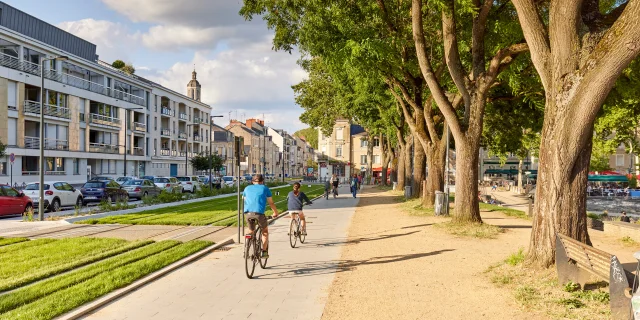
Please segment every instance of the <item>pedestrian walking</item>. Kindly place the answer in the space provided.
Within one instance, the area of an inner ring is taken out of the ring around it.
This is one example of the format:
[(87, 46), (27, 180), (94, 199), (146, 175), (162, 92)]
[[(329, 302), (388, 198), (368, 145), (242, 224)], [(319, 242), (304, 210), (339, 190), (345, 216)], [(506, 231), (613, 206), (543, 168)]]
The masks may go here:
[(350, 189), (354, 199), (356, 196), (358, 188), (358, 176), (355, 174), (354, 173), (350, 182)]

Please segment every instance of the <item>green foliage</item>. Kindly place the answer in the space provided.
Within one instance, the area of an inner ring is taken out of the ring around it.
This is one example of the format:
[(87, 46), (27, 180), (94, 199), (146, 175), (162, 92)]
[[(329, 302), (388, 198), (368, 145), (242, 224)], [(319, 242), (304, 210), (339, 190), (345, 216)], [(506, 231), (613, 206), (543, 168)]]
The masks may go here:
[(116, 60), (112, 63), (112, 67), (116, 68), (117, 69), (122, 69), (126, 65), (124, 61), (120, 60)]
[[(224, 165), (224, 161), (221, 157), (216, 154), (212, 154), (210, 158), (207, 153), (201, 153), (188, 160), (196, 171), (205, 171), (211, 169), (216, 172), (220, 171)], [(209, 164), (211, 160), (211, 167)]]
[(1, 238), (0, 236), (0, 247), (3, 246), (9, 245), (26, 241), (30, 241), (29, 240), (28, 238)]
[(525, 257), (524, 250), (523, 248), (519, 248), (518, 252), (512, 254), (504, 261), (508, 264), (512, 266), (515, 266), (520, 264), (524, 261)]
[(585, 305), (581, 300), (573, 298), (562, 298), (558, 300), (558, 304), (564, 305), (565, 306), (569, 309), (574, 309), (583, 308)]
[(121, 69), (122, 71), (130, 75), (134, 74), (136, 70), (135, 69), (132, 64), (127, 64), (122, 68)]
[(563, 286), (563, 290), (566, 292), (574, 292), (580, 289), (580, 285), (571, 281), (569, 281)]
[(632, 174), (630, 178), (629, 179), (629, 183), (628, 181), (629, 188), (633, 189), (637, 188), (638, 184), (638, 182), (637, 178), (635, 174)]
[(5, 145), (0, 139), (0, 157), (2, 157), (6, 155), (6, 151), (7, 145)]
[(160, 203), (169, 203), (173, 202), (182, 201), (184, 197), (184, 194), (180, 192), (167, 192), (166, 190), (162, 190), (160, 194), (156, 197)]
[(303, 137), (314, 149), (318, 149), (318, 136), (319, 138), (318, 130), (315, 128), (310, 128), (312, 127), (304, 129), (299, 130), (294, 133), (294, 136), (301, 137)]
[(589, 212), (587, 213), (587, 217), (593, 219), (598, 220), (602, 220), (602, 216), (601, 215)]

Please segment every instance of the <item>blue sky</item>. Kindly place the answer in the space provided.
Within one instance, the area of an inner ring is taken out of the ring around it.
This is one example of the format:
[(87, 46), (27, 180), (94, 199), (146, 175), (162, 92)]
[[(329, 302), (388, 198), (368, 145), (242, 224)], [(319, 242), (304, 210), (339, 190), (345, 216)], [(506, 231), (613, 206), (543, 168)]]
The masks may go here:
[[(237, 13), (241, 6), (242, 0), (59, 0), (52, 1), (32, 0), (3, 0), (8, 4), (96, 44), (100, 59), (110, 62), (118, 58), (131, 63), (137, 68), (136, 73), (162, 84), (176, 91), (184, 93), (194, 65), (203, 88), (203, 101), (211, 105), (216, 113), (225, 115), (237, 113), (239, 120), (264, 115), (268, 125), (292, 132), (305, 127), (298, 119), (302, 110), (294, 104), (293, 93), (290, 86), (302, 80), (307, 75), (295, 64), (300, 55), (271, 51), (272, 33), (259, 18), (247, 23)], [(223, 125), (229, 120), (225, 117)]]

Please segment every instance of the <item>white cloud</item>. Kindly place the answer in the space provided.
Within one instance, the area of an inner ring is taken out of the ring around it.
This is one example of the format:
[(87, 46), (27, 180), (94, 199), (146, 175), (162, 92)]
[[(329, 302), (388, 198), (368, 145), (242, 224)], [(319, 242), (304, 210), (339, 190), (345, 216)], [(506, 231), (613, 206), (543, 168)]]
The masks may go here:
[(121, 24), (105, 20), (83, 19), (84, 20), (61, 22), (58, 27), (92, 43), (96, 44), (98, 53), (101, 60), (112, 61), (119, 59), (129, 61), (131, 51), (136, 50), (139, 34), (131, 34), (127, 28)]

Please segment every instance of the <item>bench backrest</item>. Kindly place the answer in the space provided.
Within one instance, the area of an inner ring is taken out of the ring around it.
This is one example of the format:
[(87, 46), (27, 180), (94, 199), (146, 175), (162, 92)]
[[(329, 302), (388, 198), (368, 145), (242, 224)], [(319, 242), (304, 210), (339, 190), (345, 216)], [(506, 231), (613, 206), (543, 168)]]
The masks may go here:
[(610, 279), (610, 268), (612, 255), (608, 253), (563, 235), (557, 234), (565, 250), (567, 257), (575, 261), (579, 267), (608, 282)]

